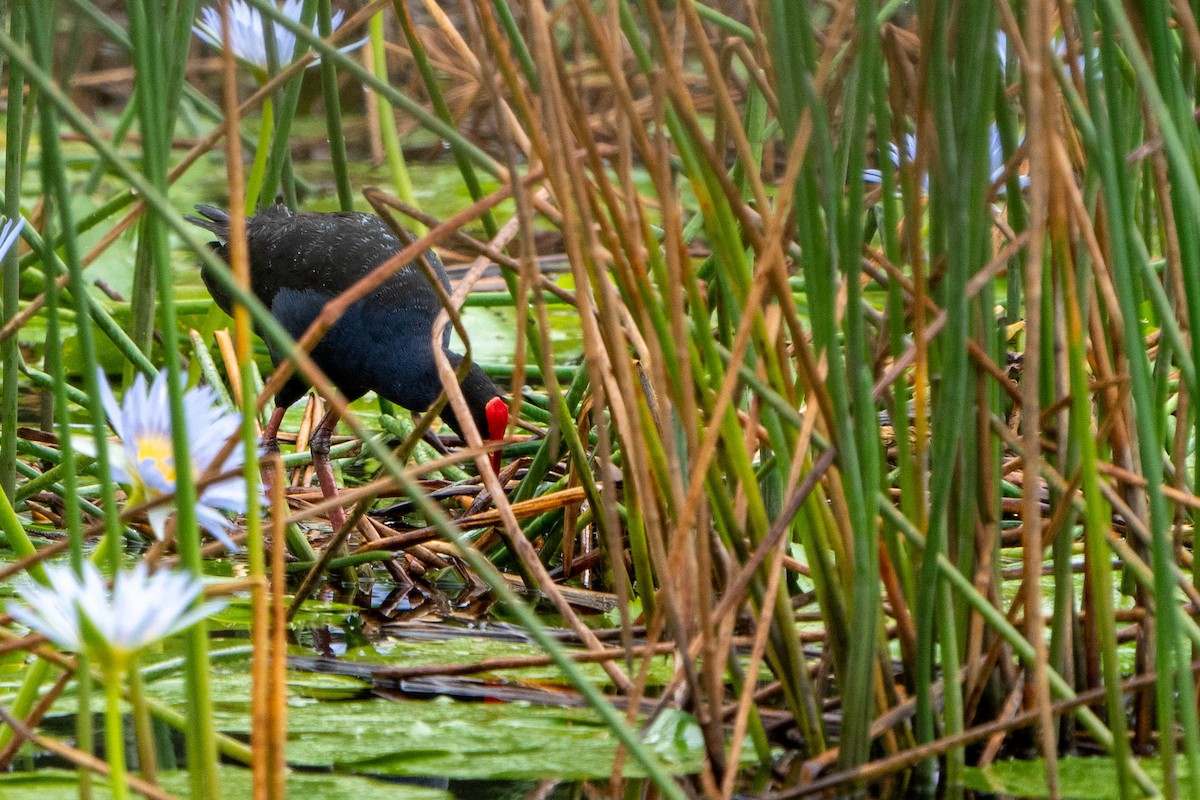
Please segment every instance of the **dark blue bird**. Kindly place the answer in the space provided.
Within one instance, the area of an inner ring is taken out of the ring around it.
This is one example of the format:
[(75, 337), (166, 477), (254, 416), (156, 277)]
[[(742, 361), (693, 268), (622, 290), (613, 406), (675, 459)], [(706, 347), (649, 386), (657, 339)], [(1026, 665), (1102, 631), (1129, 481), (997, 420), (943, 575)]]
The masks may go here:
[[(322, 311), (325, 304), (406, 246), (377, 216), (359, 213), (295, 213), (281, 204), (265, 208), (246, 220), (251, 285), (255, 294), (293, 338), (299, 338)], [(371, 293), (351, 305), (310, 353), (314, 362), (350, 401), (370, 391), (408, 410), (424, 411), (437, 400), (442, 390), (434, 359), (432, 327), (442, 305), (419, 265), (407, 264)], [(472, 363), (460, 385), (480, 435), (491, 441), (503, 438), (510, 410), (494, 384), (478, 366)], [(329, 440), (338, 418), (330, 411), (314, 431), (310, 444), (323, 492), (329, 497), (333, 488), (332, 471), (328, 464)], [(216, 235), (213, 249), (228, 261), (229, 218), (225, 210), (199, 204), (199, 216), (186, 219)], [(269, 446), (278, 446), (275, 437), (286, 408), (304, 395), (308, 386), (296, 375), (276, 394), (276, 407), (263, 436)], [(205, 267), (201, 276), (218, 306), (230, 314), (233, 300)], [(432, 250), (423, 254), (448, 293), (449, 283), (445, 269)], [(448, 403), (441, 411), (441, 418), (465, 441), (462, 425)], [(455, 368), (463, 357), (449, 350), (450, 328), (446, 325), (441, 345)], [(273, 363), (278, 364), (284, 357), (268, 344)], [(492, 453), (492, 467), (499, 469), (499, 451)]]

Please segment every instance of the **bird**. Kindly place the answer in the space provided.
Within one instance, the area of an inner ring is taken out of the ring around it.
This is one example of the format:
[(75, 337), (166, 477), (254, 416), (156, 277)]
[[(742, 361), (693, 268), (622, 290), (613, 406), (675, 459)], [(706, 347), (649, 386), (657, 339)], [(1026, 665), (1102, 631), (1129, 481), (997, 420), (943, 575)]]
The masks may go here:
[[(356, 212), (295, 212), (281, 203), (261, 208), (246, 221), (251, 289), (291, 337), (299, 339), (327, 303), (408, 245), (377, 216)], [(413, 412), (424, 412), (437, 400), (443, 389), (435, 364), (432, 328), (443, 305), (419, 265), (410, 262), (365, 296), (353, 303), (310, 352), (312, 360), (350, 402), (373, 390), (381, 397)], [(503, 439), (509, 418), (509, 407), (493, 381), (473, 362), (459, 384), (477, 429), (485, 440)], [(329, 458), (330, 438), (339, 417), (330, 409), (310, 436), (310, 449), (324, 497), (337, 497)], [(278, 453), (277, 433), (285, 411), (308, 391), (307, 384), (296, 374), (276, 393), (274, 410), (263, 433), (265, 447)], [(212, 205), (196, 205), (198, 215), (185, 218), (217, 237), (209, 246), (226, 262), (229, 258), (229, 214)], [(233, 299), (206, 264), (200, 275), (217, 306), (231, 315)], [(450, 284), (444, 266), (432, 249), (422, 254), (447, 293)], [(440, 412), (441, 419), (465, 442), (464, 427), (448, 403)], [(456, 370), (464, 356), (449, 350), (450, 328), (445, 326), (440, 346)], [(335, 530), (344, 525), (344, 511), (337, 506), (328, 517)], [(268, 341), (272, 363), (278, 365), (286, 356)], [(491, 453), (492, 468), (499, 472), (500, 450)]]

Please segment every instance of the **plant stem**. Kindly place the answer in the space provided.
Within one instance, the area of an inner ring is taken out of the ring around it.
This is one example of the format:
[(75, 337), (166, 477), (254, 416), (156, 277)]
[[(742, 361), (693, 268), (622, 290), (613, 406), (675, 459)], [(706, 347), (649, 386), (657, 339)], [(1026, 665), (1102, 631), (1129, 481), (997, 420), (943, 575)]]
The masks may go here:
[(106, 703), (105, 728), (105, 740), (106, 754), (110, 770), (110, 782), (113, 800), (124, 800), (129, 796), (126, 781), (126, 767), (124, 753), (123, 725), (120, 708), (121, 694), (121, 684), (124, 674), (123, 668), (114, 664), (110, 669), (106, 670), (104, 683)]
[[(396, 128), (392, 105), (385, 97), (377, 97), (380, 132), (389, 169), (397, 196), (410, 205), (417, 206), (414, 190)], [(373, 15), (370, 22), (371, 63), (374, 74), (382, 80), (386, 81), (388, 77), (383, 24), (383, 12)], [(415, 222), (409, 226), (419, 237), (427, 232), (426, 226)]]
[(157, 783), (157, 758), (150, 714), (146, 698), (144, 677), (135, 660), (128, 669), (129, 681), (129, 700), (132, 710), (139, 765), (139, 769), (143, 778), (150, 783)]
[[(263, 101), (259, 139), (251, 172), (247, 180), (247, 187), (245, 199), (245, 207), (250, 214), (258, 207), (260, 193), (263, 187), (271, 139), (274, 126), (274, 111), (272, 98), (268, 97)], [(269, 197), (266, 202), (271, 202)]]

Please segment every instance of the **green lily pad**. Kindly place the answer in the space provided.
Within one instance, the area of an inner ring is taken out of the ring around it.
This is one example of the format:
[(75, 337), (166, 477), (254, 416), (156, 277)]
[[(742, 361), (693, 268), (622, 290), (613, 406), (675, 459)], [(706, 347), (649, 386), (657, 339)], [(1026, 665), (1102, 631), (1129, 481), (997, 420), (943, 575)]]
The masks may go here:
[[(374, 780), (354, 776), (331, 774), (311, 774), (292, 772), (287, 776), (287, 793), (293, 797), (353, 797), (357, 800), (452, 800), (452, 795), (442, 790)], [(22, 800), (33, 797), (43, 800), (75, 800), (79, 795), (77, 774), (69, 771), (45, 769), (32, 773), (0, 774), (0, 800)], [(227, 797), (252, 797), (251, 770), (222, 764), (219, 768), (223, 794)], [(159, 774), (159, 786), (168, 792), (183, 797), (189, 793), (188, 774), (182, 771), (170, 771)], [(103, 781), (98, 778), (93, 782), (93, 797), (97, 800), (107, 800), (113, 796)]]
[[(287, 761), (294, 766), (360, 774), (414, 777), (433, 776), (468, 779), (600, 779), (610, 776), (619, 741), (590, 708), (543, 707), (526, 703), (458, 702), (445, 698), (428, 701), (363, 698), (363, 683), (334, 676), (291, 672), (289, 678)], [(247, 661), (234, 659), (212, 664), (213, 720), (220, 731), (242, 738), (249, 736), (250, 675)], [(701, 768), (704, 744), (693, 718), (679, 711), (663, 714), (642, 738), (675, 773), (691, 773)], [(148, 682), (147, 692), (182, 711), (186, 706), (186, 686), (181, 674), (175, 673)], [(639, 778), (644, 773), (633, 758), (625, 758), (624, 775)], [(446, 642), (421, 642), (423, 647)]]
[(362, 697), (372, 689), (370, 684), (355, 677), (316, 673), (292, 673), (289, 677), (288, 686), (289, 692), (299, 697), (321, 700), (348, 700)]
[[(289, 760), (296, 764), (336, 755), (353, 728), (367, 737), (363, 749), (375, 748), (377, 754), (368, 758), (335, 760), (334, 769), (360, 774), (399, 776), (445, 775), (454, 778), (529, 780), (552, 778), (568, 780), (601, 779), (611, 776), (617, 753), (617, 739), (589, 709), (560, 709), (514, 704), (461, 703), (450, 701), (397, 703), (386, 731), (364, 730), (362, 714), (367, 712), (353, 704), (325, 704), (304, 709), (303, 719), (290, 719)], [(665, 717), (664, 734), (648, 738), (646, 743), (677, 775), (696, 771), (702, 766), (703, 752), (698, 726), (688, 715), (675, 711)], [(623, 772), (626, 777), (646, 776), (637, 762), (626, 755)], [(694, 733), (680, 733), (680, 728), (690, 728)], [(314, 721), (323, 727), (314, 730)]]
[[(489, 660), (544, 656), (545, 652), (537, 645), (531, 642), (471, 635), (448, 635), (444, 637), (414, 638), (404, 636), (386, 637), (365, 646), (348, 649), (341, 657), (347, 660), (368, 662), (397, 667), (419, 665), (443, 665), (479, 662)], [(551, 664), (544, 666), (507, 669), (491, 671), (487, 676), (528, 682), (549, 683), (565, 686), (569, 684), (557, 666)], [(651, 686), (661, 686), (670, 680), (673, 671), (671, 658), (657, 657), (651, 663), (647, 684)], [(587, 678), (598, 685), (611, 687), (611, 681), (599, 664), (580, 664), (580, 669)]]
[[(1110, 758), (1089, 757), (1065, 757), (1057, 761), (1059, 795), (1066, 800), (1115, 800), (1121, 796), (1115, 760)], [(1044, 760), (1015, 760), (998, 762), (986, 768), (970, 768), (966, 771), (965, 782), (969, 788), (1027, 798), (1049, 797)], [(1159, 758), (1138, 759), (1138, 764), (1155, 784), (1162, 788), (1162, 762)], [(1188, 770), (1186, 760), (1181, 756), (1177, 761), (1176, 769), (1180, 782), (1187, 780)]]

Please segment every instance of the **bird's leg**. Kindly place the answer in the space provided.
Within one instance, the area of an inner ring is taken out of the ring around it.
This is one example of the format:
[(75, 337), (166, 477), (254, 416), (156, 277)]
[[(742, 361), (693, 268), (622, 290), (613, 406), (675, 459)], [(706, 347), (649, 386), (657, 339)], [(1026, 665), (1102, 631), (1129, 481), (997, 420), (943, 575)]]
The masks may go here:
[[(336, 426), (339, 417), (334, 410), (329, 410), (310, 435), (309, 447), (323, 496), (327, 500), (337, 498), (338, 493), (329, 457), (332, 433)], [(327, 516), (334, 531), (340, 530), (346, 520), (344, 509), (340, 506), (332, 507)]]
[[(273, 503), (277, 497), (285, 497), (287, 488), (286, 472), (281, 468), (277, 470), (275, 465), (280, 453), (278, 437), (278, 432), (286, 412), (287, 407), (277, 404), (261, 434), (261, 440), (267, 459), (262, 465), (261, 476), (263, 483), (264, 493), (269, 503)], [(274, 490), (277, 471), (283, 485), (281, 494), (277, 496)], [(275, 541), (273, 536), (271, 547), (284, 545)], [(286, 511), (286, 497), (283, 504)]]
[(278, 439), (278, 432), (286, 412), (286, 407), (276, 405), (269, 420), (262, 433), (262, 443), (267, 454), (278, 454), (280, 451)]
[[(267, 424), (262, 431), (262, 445), (267, 456), (278, 456), (280, 452), (278, 437), (278, 432), (286, 411), (286, 407), (276, 405)], [(271, 491), (274, 479), (274, 468), (266, 468), (262, 473), (265, 488), (268, 496), (272, 496)]]

